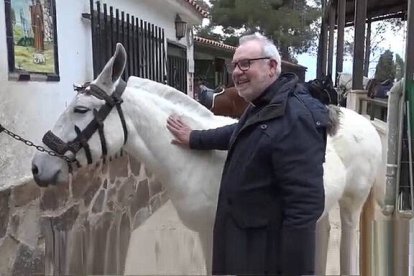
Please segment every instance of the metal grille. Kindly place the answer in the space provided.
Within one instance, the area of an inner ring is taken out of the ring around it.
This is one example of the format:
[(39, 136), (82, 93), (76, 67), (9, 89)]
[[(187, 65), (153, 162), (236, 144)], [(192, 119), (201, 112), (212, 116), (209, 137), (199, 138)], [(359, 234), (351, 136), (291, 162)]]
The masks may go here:
[(167, 63), (168, 69), (168, 76), (167, 83), (171, 86), (185, 93), (186, 93), (187, 89), (187, 64), (186, 49), (180, 47), (170, 43), (168, 45), (168, 59)]
[(112, 56), (115, 50), (116, 43), (119, 42), (123, 44), (127, 52), (128, 59), (125, 70), (123, 74), (123, 79), (127, 80), (129, 76), (137, 76), (150, 79), (161, 83), (165, 78), (166, 69), (164, 29), (155, 25), (140, 19), (110, 6), (109, 10), (106, 4), (101, 5), (100, 1), (97, 1), (94, 8), (94, 1), (90, 0), (90, 14), (92, 33), (93, 62), (94, 78), (100, 73), (108, 59)]

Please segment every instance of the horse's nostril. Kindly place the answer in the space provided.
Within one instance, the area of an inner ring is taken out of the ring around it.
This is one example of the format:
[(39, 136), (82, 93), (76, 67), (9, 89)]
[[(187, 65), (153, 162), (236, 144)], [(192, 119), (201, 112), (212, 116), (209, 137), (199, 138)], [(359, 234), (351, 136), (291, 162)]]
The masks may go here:
[(32, 173), (33, 175), (37, 175), (39, 172), (38, 167), (36, 165), (32, 165)]

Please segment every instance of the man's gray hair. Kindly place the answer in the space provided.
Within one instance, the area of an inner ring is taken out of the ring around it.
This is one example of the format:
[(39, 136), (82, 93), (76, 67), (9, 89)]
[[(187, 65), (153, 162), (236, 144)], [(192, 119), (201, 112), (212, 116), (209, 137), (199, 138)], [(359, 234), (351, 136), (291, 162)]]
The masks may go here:
[(259, 41), (262, 45), (262, 47), (263, 55), (266, 56), (270, 57), (276, 61), (277, 62), (276, 73), (277, 78), (281, 73), (281, 58), (278, 50), (274, 43), (271, 40), (264, 36), (258, 33), (254, 33), (254, 34), (247, 35), (240, 37), (239, 42), (240, 45), (246, 42), (256, 40), (254, 41)]

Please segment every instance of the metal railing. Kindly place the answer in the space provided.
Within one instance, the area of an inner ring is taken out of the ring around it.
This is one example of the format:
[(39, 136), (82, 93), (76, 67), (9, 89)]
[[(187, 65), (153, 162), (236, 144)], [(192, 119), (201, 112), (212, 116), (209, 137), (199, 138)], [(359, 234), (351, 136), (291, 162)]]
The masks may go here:
[(370, 116), (370, 120), (374, 120), (374, 118), (376, 118), (385, 122), (387, 122), (388, 99), (372, 98), (366, 96), (359, 98), (359, 108), (358, 113), (361, 114), (366, 114)]

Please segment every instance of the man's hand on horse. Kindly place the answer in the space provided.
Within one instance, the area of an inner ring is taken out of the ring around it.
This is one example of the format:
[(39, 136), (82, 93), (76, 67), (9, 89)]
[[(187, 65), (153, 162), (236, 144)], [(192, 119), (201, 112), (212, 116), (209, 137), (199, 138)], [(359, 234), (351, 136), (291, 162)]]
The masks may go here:
[(187, 124), (182, 121), (180, 117), (176, 114), (173, 114), (168, 117), (167, 122), (167, 129), (173, 134), (174, 138), (171, 142), (173, 144), (189, 147), (190, 134), (192, 130)]

